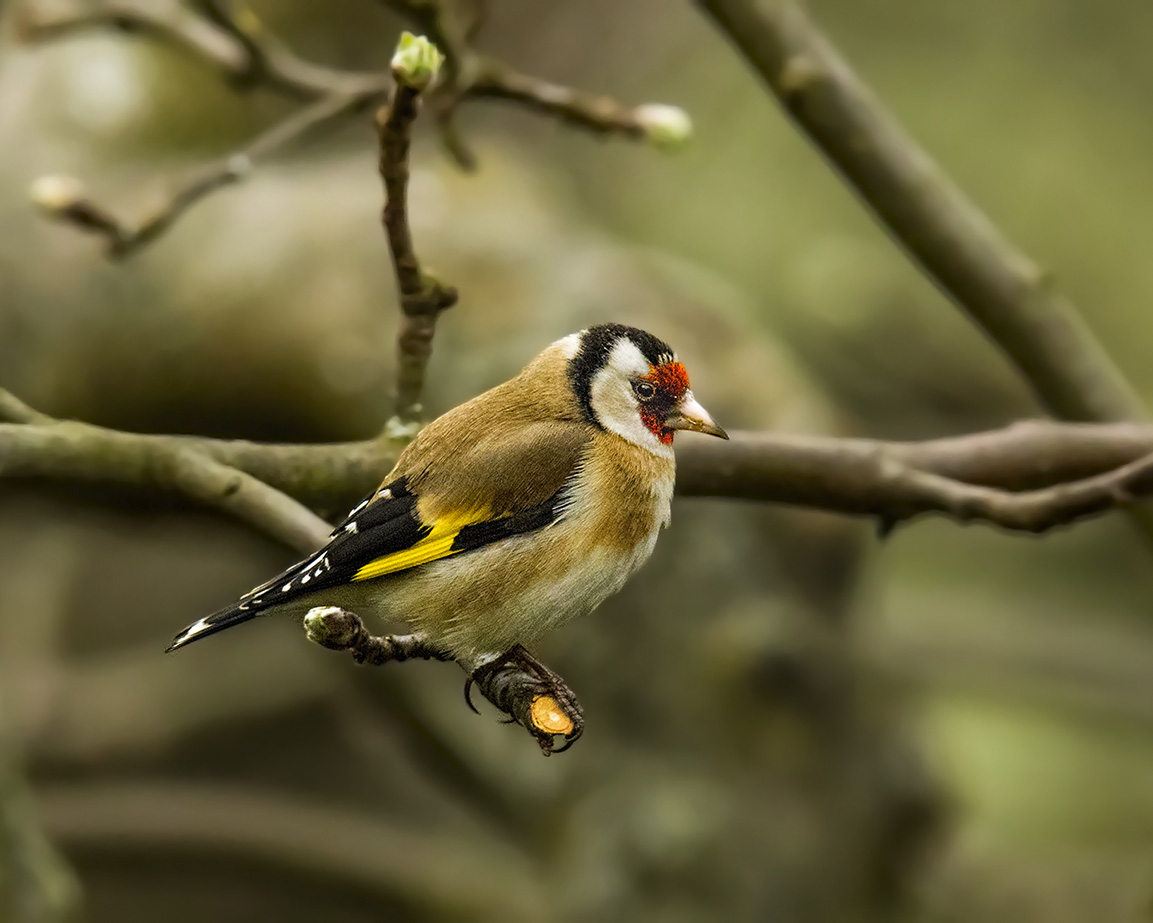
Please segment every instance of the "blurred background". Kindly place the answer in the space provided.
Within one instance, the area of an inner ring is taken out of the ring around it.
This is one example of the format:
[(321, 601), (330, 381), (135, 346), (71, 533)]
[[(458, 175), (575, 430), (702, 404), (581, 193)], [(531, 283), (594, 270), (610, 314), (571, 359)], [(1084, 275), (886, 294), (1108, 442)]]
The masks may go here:
[[(523, 730), (465, 710), (455, 665), (412, 663), (369, 670), (307, 644), (297, 624), (261, 621), (168, 658), (160, 653), (174, 632), (291, 562), (293, 553), (231, 521), (155, 495), (6, 481), (0, 487), (0, 894), (30, 868), (49, 869), (58, 894), (77, 886), (85, 920), (695, 920), (1135, 921), (1153, 916), (1153, 557), (1124, 520), (1109, 516), (1037, 541), (937, 520), (914, 523), (879, 545), (867, 524), (809, 512), (682, 499), (650, 565), (597, 614), (550, 637), (538, 651), (581, 695), (589, 730), (572, 752), (545, 761)], [(633, 103), (675, 103), (693, 115), (697, 142), (675, 158), (627, 140), (599, 140), (520, 111), (471, 103), (461, 123), (481, 162), (474, 176), (456, 171), (424, 124), (413, 157), (412, 213), (418, 252), (463, 298), (440, 322), (425, 405), (436, 414), (513, 373), (544, 344), (591, 322), (621, 319), (669, 339), (693, 370), (695, 390), (726, 426), (918, 439), (997, 426), (1039, 412), (1006, 363), (885, 237), (690, 3), (494, 0), (479, 47), (527, 72)], [(154, 245), (123, 265), (106, 262), (96, 241), (36, 217), (26, 190), (43, 173), (79, 175), (95, 199), (131, 216), (164, 194), (166, 178), (233, 149), (292, 108), (268, 93), (235, 94), (211, 67), (136, 36), (95, 34), (37, 47), (16, 43), (12, 2), (0, 25), (0, 384), (43, 411), (127, 429), (301, 441), (370, 437), (386, 417), (397, 320), (370, 119), (350, 119), (199, 205)], [(1151, 402), (1152, 208), (1153, 5), (1082, 0), (812, 0), (810, 10), (884, 102), (1007, 234), (1052, 271), (1125, 372)], [(384, 69), (402, 23), (370, 0), (252, 0), (252, 9), (300, 55), (343, 68)], [(33, 920), (9, 896), (0, 919)]]

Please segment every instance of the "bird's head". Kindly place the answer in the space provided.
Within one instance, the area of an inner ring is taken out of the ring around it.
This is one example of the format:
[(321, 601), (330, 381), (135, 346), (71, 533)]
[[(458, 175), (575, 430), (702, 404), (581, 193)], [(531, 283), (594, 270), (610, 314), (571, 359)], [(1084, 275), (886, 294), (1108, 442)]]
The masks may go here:
[(659, 455), (669, 456), (676, 430), (692, 430), (728, 439), (727, 435), (696, 400), (690, 388), (687, 372), (670, 347), (658, 338), (642, 330), (618, 324), (595, 325), (558, 342), (566, 358), (568, 379), (587, 420)]

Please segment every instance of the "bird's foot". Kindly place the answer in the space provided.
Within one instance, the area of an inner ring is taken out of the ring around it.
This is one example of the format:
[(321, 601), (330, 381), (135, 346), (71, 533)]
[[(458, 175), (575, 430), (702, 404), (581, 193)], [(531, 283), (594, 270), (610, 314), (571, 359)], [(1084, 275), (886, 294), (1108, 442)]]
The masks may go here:
[[(560, 676), (539, 661), (522, 646), (518, 644), (497, 658), (474, 670), (465, 683), (465, 701), (475, 711), (470, 694), (474, 684), (489, 701), (512, 720), (522, 725), (535, 737), (544, 755), (564, 752), (582, 735), (584, 727), (583, 711), (574, 693)], [(554, 749), (554, 738), (559, 735), (565, 738), (561, 747)]]
[[(498, 709), (533, 734), (545, 756), (566, 750), (582, 735), (584, 726), (583, 712), (574, 694), (561, 677), (536, 659), (520, 644), (472, 671), (465, 685), (465, 701), (476, 712), (469, 694), (474, 685)], [(355, 613), (335, 607), (317, 607), (308, 612), (303, 622), (308, 640), (329, 649), (350, 652), (357, 663), (375, 665), (411, 659), (455, 660), (452, 654), (431, 644), (423, 634), (373, 636)], [(565, 737), (562, 746), (554, 750), (557, 735)]]

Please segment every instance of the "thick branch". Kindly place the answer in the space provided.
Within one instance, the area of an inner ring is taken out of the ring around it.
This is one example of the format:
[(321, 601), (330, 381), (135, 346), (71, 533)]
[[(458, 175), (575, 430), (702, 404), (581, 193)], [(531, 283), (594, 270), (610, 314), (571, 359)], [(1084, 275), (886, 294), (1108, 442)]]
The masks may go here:
[(1140, 402), (1083, 322), (1072, 304), (1053, 289), (1043, 272), (1011, 244), (902, 129), (793, 0), (696, 0), (746, 59), (800, 127), (821, 150), (916, 261), (1004, 351), (1029, 382), (1041, 403), (1059, 418), (1103, 422), (1141, 417)]
[(711, 440), (686, 441), (678, 450), (677, 490), (679, 496), (707, 496), (791, 504), (836, 512), (902, 519), (919, 512), (940, 511), (947, 498), (923, 494), (914, 474), (932, 474), (955, 484), (991, 487), (1013, 495), (1082, 480), (1117, 470), (1153, 452), (1153, 426), (1130, 424), (1068, 424), (1028, 422), (988, 432), (921, 442), (899, 442), (769, 433), (735, 432), (727, 444)]
[(0, 477), (34, 477), (118, 484), (135, 487), (150, 487), (182, 495), (240, 519), (305, 554), (325, 543), (330, 530), (325, 522), (295, 500), (249, 474), (216, 461), (178, 439), (150, 439), (71, 421), (42, 425), (0, 424)]
[[(1150, 489), (1141, 462), (1153, 452), (1153, 426), (1138, 424), (1070, 424), (1028, 422), (989, 432), (921, 442), (895, 442), (772, 433), (735, 432), (729, 442), (684, 437), (678, 449), (678, 496), (716, 497), (788, 504), (897, 522), (934, 511), (965, 520), (979, 518), (1014, 530), (1046, 528), (1127, 504)], [(80, 423), (0, 423), (0, 477), (35, 477), (133, 485), (181, 493), (239, 516), (301, 551), (310, 551), (327, 536), (327, 525), (280, 493), (286, 493), (311, 506), (338, 512), (377, 485), (395, 460), (401, 444), (387, 439), (329, 445), (276, 445), (196, 437), (131, 434)], [(0, 409), (6, 405), (7, 393), (0, 389)]]
[(0, 422), (19, 423), (46, 423), (53, 422), (52, 418), (35, 410), (21, 401), (9, 392), (0, 389)]

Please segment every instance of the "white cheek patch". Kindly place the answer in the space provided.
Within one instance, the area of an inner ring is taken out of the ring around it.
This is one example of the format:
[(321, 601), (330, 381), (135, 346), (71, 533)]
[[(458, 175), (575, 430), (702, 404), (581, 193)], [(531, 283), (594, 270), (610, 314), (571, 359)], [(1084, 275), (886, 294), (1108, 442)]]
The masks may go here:
[(640, 416), (639, 404), (632, 390), (631, 381), (635, 376), (648, 374), (651, 369), (650, 363), (630, 340), (622, 339), (613, 348), (604, 366), (591, 380), (590, 402), (598, 421), (608, 430), (661, 457), (673, 457), (672, 445), (664, 445), (645, 425)]

